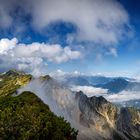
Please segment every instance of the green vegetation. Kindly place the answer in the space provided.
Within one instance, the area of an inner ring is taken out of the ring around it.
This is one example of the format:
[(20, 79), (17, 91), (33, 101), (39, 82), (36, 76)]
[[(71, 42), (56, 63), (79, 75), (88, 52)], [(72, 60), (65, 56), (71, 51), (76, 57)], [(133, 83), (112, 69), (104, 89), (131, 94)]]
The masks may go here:
[(70, 127), (70, 124), (65, 121), (63, 120), (65, 119), (56, 116), (50, 111), (49, 107), (42, 102), (39, 98), (32, 93), (30, 92), (24, 92), (20, 95), (15, 97), (10, 96), (2, 97), (0, 99), (0, 140), (75, 140), (77, 135), (77, 131), (76, 131)]
[[(63, 118), (59, 117), (58, 117), (51, 112), (48, 106), (43, 103), (37, 96), (30, 92), (23, 92), (21, 95), (17, 96), (10, 96), (14, 93), (16, 93), (17, 89), (23, 86), (24, 86), (30, 82), (32, 78), (32, 75), (26, 74), (24, 72), (20, 72), (15, 70), (11, 70), (3, 74), (0, 74), (0, 140), (75, 140), (77, 136), (77, 132), (75, 129), (71, 128), (70, 124), (66, 122)], [(49, 76), (45, 76), (40, 78), (42, 79), (40, 80), (46, 80), (50, 78)]]
[(15, 93), (17, 89), (27, 84), (31, 80), (32, 76), (28, 74), (22, 73), (24, 72), (19, 72), (15, 70), (11, 70), (7, 72), (8, 73), (2, 74), (0, 76), (0, 97), (2, 97), (10, 95), (14, 93), (14, 91)]

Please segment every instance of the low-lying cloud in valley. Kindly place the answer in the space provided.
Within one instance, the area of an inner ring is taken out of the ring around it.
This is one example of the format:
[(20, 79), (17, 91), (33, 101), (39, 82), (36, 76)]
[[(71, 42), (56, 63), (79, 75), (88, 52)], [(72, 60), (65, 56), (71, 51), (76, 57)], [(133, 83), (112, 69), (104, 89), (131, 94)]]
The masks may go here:
[(70, 89), (73, 91), (78, 91), (76, 92), (83, 91), (88, 97), (97, 96), (103, 96), (107, 94), (108, 90), (106, 89), (98, 88), (91, 86), (74, 86)]
[(108, 93), (108, 89), (98, 88), (91, 86), (74, 86), (70, 89), (73, 91), (78, 91), (76, 92), (83, 91), (88, 97), (97, 96), (101, 96), (105, 97), (108, 101), (115, 103), (123, 103), (127, 101), (136, 100), (140, 100), (140, 91), (128, 91), (124, 90), (118, 93)]
[(139, 101), (140, 97), (140, 91), (125, 91), (125, 90), (121, 92), (116, 94), (109, 95), (105, 98), (108, 98), (106, 99), (112, 102), (116, 102), (116, 103), (129, 101), (132, 100), (137, 100), (138, 99)]

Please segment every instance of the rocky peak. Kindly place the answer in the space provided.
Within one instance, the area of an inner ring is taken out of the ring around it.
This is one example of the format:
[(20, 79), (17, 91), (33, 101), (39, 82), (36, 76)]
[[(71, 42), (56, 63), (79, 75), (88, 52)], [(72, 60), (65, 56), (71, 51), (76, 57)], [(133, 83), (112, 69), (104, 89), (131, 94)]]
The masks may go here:
[(4, 74), (7, 76), (15, 76), (24, 75), (25, 73), (21, 71), (18, 71), (14, 69), (8, 71)]
[(38, 78), (42, 81), (44, 81), (52, 79), (49, 75), (44, 75), (46, 76), (41, 76)]
[(89, 98), (81, 91), (77, 93), (76, 94), (76, 98), (78, 99), (79, 103), (79, 108), (81, 112), (80, 118), (80, 122), (85, 126), (89, 127), (92, 129), (94, 128), (101, 136), (102, 134), (103, 139), (110, 139), (110, 138), (114, 140), (136, 140), (140, 139), (140, 110), (137, 110), (133, 108), (119, 108), (106, 100), (104, 97), (100, 96), (101, 97), (96, 97), (94, 96)]
[(89, 99), (90, 103), (94, 104), (91, 106), (95, 106), (96, 108), (100, 107), (100, 106), (108, 103), (108, 102), (103, 96), (99, 96), (99, 97), (94, 96), (90, 98)]

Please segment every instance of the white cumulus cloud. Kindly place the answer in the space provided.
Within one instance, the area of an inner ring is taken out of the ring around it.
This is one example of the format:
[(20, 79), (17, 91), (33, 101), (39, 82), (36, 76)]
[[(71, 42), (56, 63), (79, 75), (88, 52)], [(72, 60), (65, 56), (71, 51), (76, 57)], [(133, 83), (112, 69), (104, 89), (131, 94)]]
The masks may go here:
[(39, 43), (33, 43), (31, 44), (27, 44), (29, 45), (23, 44), (18, 44), (18, 45), (14, 50), (14, 52), (15, 56), (20, 57), (38, 57), (47, 58), (49, 61), (59, 63), (66, 62), (66, 61), (79, 58), (81, 55), (82, 54), (78, 51), (73, 51), (68, 47), (63, 48), (63, 47), (58, 44), (50, 45), (51, 44)]
[(14, 38), (10, 40), (6, 38), (2, 39), (0, 41), (0, 54), (7, 53), (7, 51), (8, 51), (14, 48), (15, 46), (16, 48), (16, 45), (18, 42), (19, 41), (15, 38)]
[(81, 57), (81, 53), (80, 52), (75, 50), (71, 50), (71, 48), (67, 46), (63, 48), (63, 47), (58, 44), (53, 44), (40, 43), (22, 44), (17, 42), (19, 41), (15, 38), (11, 39), (1, 39), (0, 42), (0, 56), (1, 68), (16, 68), (22, 70), (27, 70), (30, 72), (31, 72), (36, 75), (40, 72), (45, 71), (47, 65), (46, 62), (59, 63), (67, 62), (67, 61), (80, 58)]

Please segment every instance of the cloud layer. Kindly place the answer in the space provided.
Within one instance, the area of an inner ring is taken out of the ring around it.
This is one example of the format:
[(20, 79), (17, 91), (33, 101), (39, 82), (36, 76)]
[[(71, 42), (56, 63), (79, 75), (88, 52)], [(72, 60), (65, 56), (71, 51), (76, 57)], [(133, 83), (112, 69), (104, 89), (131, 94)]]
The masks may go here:
[[(77, 40), (84, 41), (93, 41), (97, 43), (111, 44), (118, 43), (122, 36), (125, 32), (125, 26), (130, 24), (129, 23), (129, 17), (127, 13), (121, 4), (115, 0), (29, 0), (31, 1), (25, 0), (21, 0), (20, 2), (17, 0), (12, 0), (10, 1), (6, 0), (4, 1), (0, 1), (0, 7), (2, 20), (1, 18), (0, 22), (0, 26), (5, 28), (15, 24), (14, 21), (14, 16), (11, 16), (11, 13), (15, 12), (17, 8), (21, 7), (20, 8), (23, 14), (24, 15), (21, 15), (21, 12), (16, 12), (21, 16), (25, 16), (30, 15), (32, 19), (30, 23), (35, 30), (41, 31), (45, 28), (50, 24), (54, 22), (59, 21), (67, 22), (71, 23), (77, 27), (77, 34), (78, 35), (74, 36)], [(21, 20), (20, 17), (19, 20)]]
[(98, 88), (91, 86), (74, 86), (70, 89), (73, 91), (78, 91), (76, 92), (83, 91), (88, 97), (97, 96), (102, 96), (106, 95), (108, 90), (106, 89)]
[(54, 22), (58, 20), (61, 20), (66, 22), (70, 22), (77, 26), (78, 30), (79, 28), (78, 35), (77, 39), (83, 40), (99, 42), (101, 41), (108, 44), (109, 43), (117, 43), (120, 35), (121, 35), (121, 30), (119, 30), (123, 28), (123, 25), (128, 23), (128, 16), (126, 12), (122, 6), (117, 2), (113, 0), (70, 0), (72, 1), (66, 0), (40, 0), (42, 1), (38, 3), (38, 5), (34, 4), (33, 11), (34, 25), (38, 27), (38, 28), (42, 28), (49, 24), (49, 23)]
[(23, 44), (17, 42), (19, 41), (15, 38), (14, 38), (10, 40), (8, 39), (1, 39), (0, 42), (0, 55), (1, 69), (2, 67), (6, 67), (8, 68), (13, 67), (22, 70), (28, 71), (33, 73), (36, 74), (45, 70), (47, 65), (46, 62), (61, 63), (66, 62), (70, 60), (77, 59), (81, 57), (81, 53), (78, 51), (71, 50), (70, 47), (67, 46), (63, 48), (63, 47), (58, 44), (49, 44), (41, 43)]
[[(38, 73), (41, 71), (45, 71), (46, 67), (46, 62), (54, 62), (58, 64), (79, 58), (81, 58), (81, 54), (83, 54), (85, 60), (92, 61), (101, 61), (104, 56), (111, 55), (117, 57), (118, 55), (117, 50), (117, 46), (120, 40), (121, 40), (127, 36), (128, 32), (131, 32), (129, 19), (129, 15), (122, 5), (116, 0), (29, 0), (0, 0), (0, 31), (8, 33), (10, 31), (11, 36), (16, 38), (11, 40), (7, 39), (0, 39), (0, 64), (1, 62), (4, 70), (14, 67), (20, 69), (31, 71), (37, 71), (34, 73)], [(53, 34), (50, 35), (47, 29), (52, 25), (59, 26), (58, 22), (62, 22), (67, 25), (71, 25), (74, 27), (74, 31), (66, 31), (65, 40), (58, 41), (58, 43), (54, 43), (57, 39), (57, 35), (60, 37), (63, 32), (63, 28), (60, 28), (60, 32), (54, 33), (55, 32), (53, 28), (50, 28), (52, 30)], [(35, 42), (30, 38), (34, 38), (39, 40), (40, 36), (47, 37), (42, 41), (46, 42), (50, 39), (52, 44), (42, 43)], [(18, 39), (21, 42), (29, 39), (33, 43), (27, 44), (18, 43)], [(62, 45), (65, 41), (67, 45)]]
[(105, 97), (108, 101), (115, 103), (124, 103), (128, 101), (135, 100), (140, 100), (140, 91), (125, 91), (127, 90), (122, 91), (119, 93), (114, 93), (110, 94), (108, 93), (108, 89), (96, 88), (92, 86), (74, 86), (70, 89), (73, 91), (83, 91), (85, 95), (86, 94), (88, 97), (97, 96), (101, 96)]
[(140, 98), (140, 91), (123, 91), (117, 94), (113, 94), (108, 96), (107, 98), (109, 101), (117, 103), (124, 102), (132, 100), (139, 100)]

